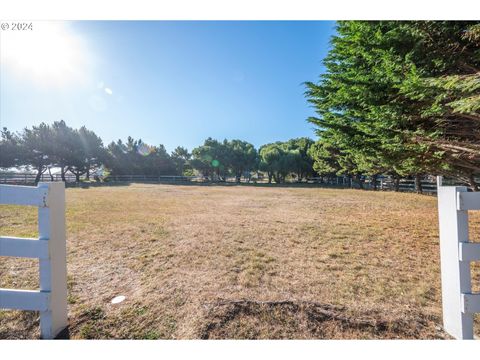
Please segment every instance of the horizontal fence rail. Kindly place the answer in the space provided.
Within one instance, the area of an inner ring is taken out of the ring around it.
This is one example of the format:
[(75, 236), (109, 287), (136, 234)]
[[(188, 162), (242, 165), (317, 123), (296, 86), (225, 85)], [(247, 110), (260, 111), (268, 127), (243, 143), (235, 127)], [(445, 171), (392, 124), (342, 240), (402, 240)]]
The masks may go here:
[(0, 204), (15, 205), (29, 205), (38, 207), (38, 226), (39, 238), (0, 237), (0, 256), (39, 258), (39, 268), (40, 290), (32, 290), (0, 289), (0, 308), (5, 309), (40, 311), (40, 328), (41, 338), (50, 339), (57, 337), (68, 325), (67, 310), (66, 237), (65, 226), (65, 187), (63, 182), (55, 183), (41, 183), (36, 187), (0, 185)]
[(48, 259), (49, 253), (49, 242), (45, 240), (26, 238), (4, 237), (0, 237), (0, 256), (20, 257), (27, 258), (31, 258)]
[(473, 294), (471, 284), (471, 261), (480, 261), (480, 243), (470, 243), (468, 217), (468, 210), (480, 210), (480, 193), (468, 192), (466, 187), (454, 186), (439, 186), (438, 200), (440, 246), (442, 294), (442, 303), (444, 330), (457, 339), (474, 339), (473, 324), (474, 314), (480, 312), (480, 294)]
[(4, 289), (0, 289), (0, 308), (3, 308), (19, 310), (25, 310), (45, 312), (49, 311), (50, 305), (50, 292), (45, 292), (30, 290), (22, 290)]
[(469, 192), (459, 192), (458, 195), (458, 210), (480, 210), (480, 192), (471, 193)]
[(463, 306), (462, 311), (467, 314), (471, 314), (478, 313), (480, 312), (480, 294), (461, 294), (462, 298)]
[(41, 207), (47, 207), (48, 187), (36, 187), (5, 185), (0, 186), (0, 204), (19, 205), (27, 205)]

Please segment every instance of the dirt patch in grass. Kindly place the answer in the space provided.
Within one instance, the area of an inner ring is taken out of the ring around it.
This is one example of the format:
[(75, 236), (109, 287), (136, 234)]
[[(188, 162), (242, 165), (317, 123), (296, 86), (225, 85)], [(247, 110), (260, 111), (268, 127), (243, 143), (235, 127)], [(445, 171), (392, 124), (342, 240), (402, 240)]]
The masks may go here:
[[(70, 333), (72, 338), (135, 338), (189, 339), (201, 337), (206, 326), (222, 313), (231, 307), (240, 314), (208, 332), (208, 337), (309, 338), (374, 338), (381, 337), (434, 338), (441, 321), (440, 278), (436, 198), (414, 194), (300, 187), (188, 186), (134, 184), (129, 186), (74, 188), (67, 188), (67, 254)], [(38, 287), (38, 262), (2, 257), (0, 261), (0, 287), (34, 289)], [(36, 211), (29, 207), (0, 206), (0, 235), (5, 236), (36, 236)], [(0, 338), (38, 338), (38, 314), (0, 310)], [(215, 303), (219, 299), (273, 303), (287, 301), (291, 305), (217, 305), (219, 313), (205, 312), (205, 304)], [(367, 327), (357, 329), (355, 319), (362, 319), (370, 314), (376, 322), (386, 322), (388, 328), (409, 329), (389, 332)], [(339, 311), (336, 318), (319, 320), (317, 307), (308, 304), (329, 304)], [(480, 240), (480, 214), (471, 212), (472, 239)], [(115, 305), (109, 302), (117, 295), (125, 295), (126, 301)], [(403, 326), (402, 318), (411, 319), (413, 328)], [(479, 267), (474, 270), (473, 283), (480, 279)], [(338, 316), (348, 318), (343, 323)]]
[(214, 303), (205, 305), (207, 309), (206, 319), (210, 319), (199, 333), (200, 339), (365, 339), (414, 339), (420, 337), (430, 339), (445, 339), (445, 334), (433, 325), (439, 321), (436, 317), (430, 317), (420, 314), (404, 314), (398, 318), (385, 319), (382, 315), (374, 312), (358, 314), (351, 314), (343, 307), (311, 302), (275, 301), (265, 301), (261, 302), (248, 300), (236, 301), (229, 301), (221, 300)]

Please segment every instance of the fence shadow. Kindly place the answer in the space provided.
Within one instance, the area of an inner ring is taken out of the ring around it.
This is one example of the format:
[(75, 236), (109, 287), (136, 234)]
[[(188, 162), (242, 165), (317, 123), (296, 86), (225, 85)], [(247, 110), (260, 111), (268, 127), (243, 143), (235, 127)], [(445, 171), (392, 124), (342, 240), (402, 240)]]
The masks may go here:
[(135, 180), (137, 181), (119, 181), (111, 182), (89, 183), (66, 183), (66, 187), (75, 188), (88, 189), (92, 187), (123, 187), (130, 186), (134, 184), (157, 185), (182, 186), (192, 186), (215, 187), (250, 187), (273, 188), (321, 188), (344, 189), (359, 189), (359, 187), (346, 187), (339, 185), (333, 185), (317, 183), (261, 183), (251, 183), (219, 182), (174, 182), (163, 182), (141, 181)]

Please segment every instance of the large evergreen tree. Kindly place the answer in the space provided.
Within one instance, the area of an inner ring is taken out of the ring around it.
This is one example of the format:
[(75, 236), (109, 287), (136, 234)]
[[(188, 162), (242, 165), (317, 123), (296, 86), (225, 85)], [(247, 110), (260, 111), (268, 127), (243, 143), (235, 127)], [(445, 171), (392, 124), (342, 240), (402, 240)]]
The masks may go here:
[[(307, 96), (320, 116), (308, 119), (318, 126), (318, 133), (326, 148), (331, 148), (349, 158), (349, 164), (353, 164), (357, 172), (373, 176), (378, 173), (390, 173), (395, 176), (415, 175), (418, 181), (420, 174), (447, 174), (469, 180), (473, 188), (472, 175), (478, 168), (478, 160), (472, 156), (455, 154), (451, 144), (468, 145), (470, 150), (475, 151), (471, 138), (461, 137), (451, 127), (458, 129), (459, 122), (471, 132), (478, 127), (478, 106), (457, 106), (455, 115), (451, 116), (455, 105), (465, 105), (465, 82), (459, 79), (460, 86), (464, 91), (459, 104), (453, 95), (448, 96), (448, 81), (459, 77), (478, 76), (479, 54), (477, 24), (469, 22), (448, 22), (420, 21), (410, 22), (388, 21), (344, 21), (337, 24), (337, 35), (332, 38), (332, 48), (324, 62), (327, 70), (318, 83), (307, 83)], [(469, 93), (478, 93), (478, 87), (467, 86)], [(468, 104), (476, 103), (469, 98)]]

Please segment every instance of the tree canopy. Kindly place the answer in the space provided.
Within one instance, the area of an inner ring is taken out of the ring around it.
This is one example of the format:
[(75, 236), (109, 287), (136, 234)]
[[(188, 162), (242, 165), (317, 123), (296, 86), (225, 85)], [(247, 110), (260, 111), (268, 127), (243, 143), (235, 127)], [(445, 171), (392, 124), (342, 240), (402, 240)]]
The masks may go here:
[(115, 175), (155, 175), (155, 176), (176, 174), (176, 165), (162, 144), (156, 146), (152, 146), (145, 143), (140, 139), (136, 140), (129, 136), (125, 144), (120, 140), (110, 143), (107, 148), (108, 154), (105, 163), (106, 167)]
[(478, 22), (422, 21), (340, 21), (337, 26), (337, 35), (331, 39), (332, 48), (324, 61), (327, 70), (318, 83), (308, 82), (306, 94), (319, 116), (308, 119), (317, 126), (320, 144), (316, 145), (316, 169), (339, 173), (373, 175), (384, 173), (399, 176), (430, 174), (445, 174), (467, 181), (474, 187), (473, 175), (479, 171), (479, 89), (478, 83), (480, 60), (479, 40), (480, 35)]
[(250, 173), (256, 169), (257, 159), (257, 152), (254, 146), (246, 141), (238, 140), (227, 141), (226, 139), (222, 142), (211, 138), (207, 138), (203, 145), (192, 150), (193, 158), (191, 162), (192, 167), (201, 172), (204, 176), (209, 177), (213, 180), (216, 178), (224, 182), (227, 175), (232, 174), (235, 178), (239, 183), (242, 176), (248, 177)]
[(70, 128), (63, 120), (49, 125), (44, 123), (24, 129), (20, 134), (14, 134), (4, 128), (0, 142), (0, 168), (6, 168), (23, 166), (27, 168), (33, 168), (37, 173), (36, 182), (38, 182), (42, 174), (53, 167), (60, 168), (62, 180), (65, 180), (65, 175), (69, 170), (79, 180), (80, 176), (89, 173), (91, 169), (99, 167), (103, 162), (106, 156), (101, 139), (94, 133), (84, 127), (78, 130)]
[(273, 180), (277, 183), (285, 182), (286, 176), (293, 173), (299, 181), (310, 176), (314, 176), (313, 161), (311, 155), (310, 148), (313, 144), (313, 140), (306, 138), (292, 139), (286, 142), (279, 142), (263, 145), (259, 150), (259, 169), (267, 173), (269, 184)]

